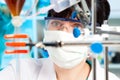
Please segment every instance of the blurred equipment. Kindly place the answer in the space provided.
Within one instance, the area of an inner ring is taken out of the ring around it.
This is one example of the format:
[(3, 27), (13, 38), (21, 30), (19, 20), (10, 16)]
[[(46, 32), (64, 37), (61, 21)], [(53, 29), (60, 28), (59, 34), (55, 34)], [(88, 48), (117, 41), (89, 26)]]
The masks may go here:
[(114, 63), (120, 63), (120, 52), (115, 52), (115, 56), (112, 58), (111, 62)]
[(71, 0), (51, 0), (51, 5), (50, 5), (46, 7), (41, 8), (39, 12), (41, 13), (45, 13), (52, 9), (53, 9), (57, 12), (60, 12), (76, 4), (82, 0), (73, 0), (75, 1)]
[(19, 16), (25, 1), (26, 0), (5, 0), (6, 3), (13, 17), (14, 16)]
[(0, 70), (2, 68), (3, 60), (4, 53), (3, 55), (3, 53), (6, 48), (5, 44), (3, 44), (7, 41), (4, 39), (4, 37), (5, 34), (9, 34), (13, 33), (14, 29), (14, 28), (10, 21), (11, 20), (11, 16), (9, 11), (6, 5), (2, 3), (0, 3), (0, 43), (1, 41), (0, 46)]

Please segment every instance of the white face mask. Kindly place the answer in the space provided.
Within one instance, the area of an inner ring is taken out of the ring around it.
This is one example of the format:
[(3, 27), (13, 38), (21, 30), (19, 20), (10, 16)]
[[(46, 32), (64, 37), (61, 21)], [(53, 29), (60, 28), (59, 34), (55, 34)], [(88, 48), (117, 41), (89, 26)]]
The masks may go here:
[[(69, 69), (74, 67), (79, 64), (80, 64), (81, 61), (87, 57), (88, 49), (88, 47), (82, 46), (76, 46), (72, 45), (74, 46), (70, 46), (56, 47), (46, 47), (47, 51), (48, 49), (49, 55), (50, 57), (55, 64), (62, 68)], [(62, 31), (45, 31), (44, 38), (44, 42), (48, 42), (59, 41), (67, 42), (72, 41), (80, 41), (85, 39), (81, 36), (77, 38), (74, 38), (73, 34)]]

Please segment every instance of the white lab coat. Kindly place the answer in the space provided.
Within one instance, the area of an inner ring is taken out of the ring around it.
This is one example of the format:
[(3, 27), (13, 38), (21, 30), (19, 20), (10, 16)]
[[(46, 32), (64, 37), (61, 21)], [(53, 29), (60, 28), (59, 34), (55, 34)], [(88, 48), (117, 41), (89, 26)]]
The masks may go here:
[[(54, 69), (53, 64), (49, 58), (47, 59), (46, 57), (45, 59), (41, 59), (37, 60), (33, 59), (25, 59), (21, 60), (20, 69), (21, 74), (20, 75), (20, 79), (18, 79), (15, 77), (16, 73), (16, 70), (15, 72), (16, 68), (15, 61), (12, 61), (5, 69), (0, 72), (0, 80), (56, 80), (56, 77)], [(104, 69), (102, 69), (98, 63), (97, 61), (97, 67), (96, 65), (97, 69), (97, 80), (105, 80), (104, 75), (105, 77), (104, 73)], [(120, 80), (120, 79), (113, 74), (111, 73), (109, 73), (109, 80)], [(88, 80), (92, 80), (92, 69), (88, 78)]]

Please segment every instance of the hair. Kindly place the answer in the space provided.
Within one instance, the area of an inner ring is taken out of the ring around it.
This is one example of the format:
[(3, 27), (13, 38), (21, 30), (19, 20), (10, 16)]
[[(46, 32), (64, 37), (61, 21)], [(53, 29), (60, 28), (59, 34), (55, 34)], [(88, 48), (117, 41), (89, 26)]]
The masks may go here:
[[(110, 6), (108, 1), (106, 0), (97, 0), (97, 4), (96, 2), (97, 6), (97, 24), (99, 24), (101, 26), (103, 24), (104, 20), (108, 20), (110, 12)], [(48, 12), (48, 17), (55, 17), (66, 18), (70, 18), (71, 15), (74, 10), (74, 9), (75, 8), (71, 7), (69, 8), (68, 8), (63, 11), (59, 13), (55, 12), (53, 9)], [(91, 11), (91, 0), (86, 0), (86, 2), (88, 6), (88, 7)], [(81, 7), (81, 3), (78, 3), (80, 7)]]
[(97, 0), (97, 23), (101, 24), (99, 25), (103, 24), (104, 20), (108, 20), (110, 13), (110, 6), (107, 0)]
[(63, 11), (59, 13), (55, 12), (53, 9), (48, 12), (48, 17), (56, 17), (65, 18), (69, 18), (74, 10), (74, 9), (75, 8), (72, 7), (68, 8)]

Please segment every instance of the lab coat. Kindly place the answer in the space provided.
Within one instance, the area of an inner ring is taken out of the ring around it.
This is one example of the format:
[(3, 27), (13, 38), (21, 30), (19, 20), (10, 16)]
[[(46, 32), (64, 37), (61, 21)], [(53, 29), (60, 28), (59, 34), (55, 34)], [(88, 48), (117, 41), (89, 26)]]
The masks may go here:
[[(48, 58), (44, 58), (46, 59), (41, 59), (37, 60), (33, 59), (24, 59), (20, 61), (20, 79), (18, 79), (16, 76), (15, 78), (16, 74), (16, 61), (12, 61), (7, 67), (0, 72), (0, 80), (52, 80), (56, 80), (56, 77), (54, 67), (52, 61)], [(95, 80), (105, 80), (104, 75), (105, 77), (104, 70), (104, 69), (100, 67), (101, 66), (97, 63), (99, 62), (96, 63), (97, 67), (96, 65), (97, 69), (97, 79)], [(109, 72), (109, 80), (120, 80), (120, 79), (113, 74)], [(88, 78), (88, 80), (92, 80), (92, 69)]]

